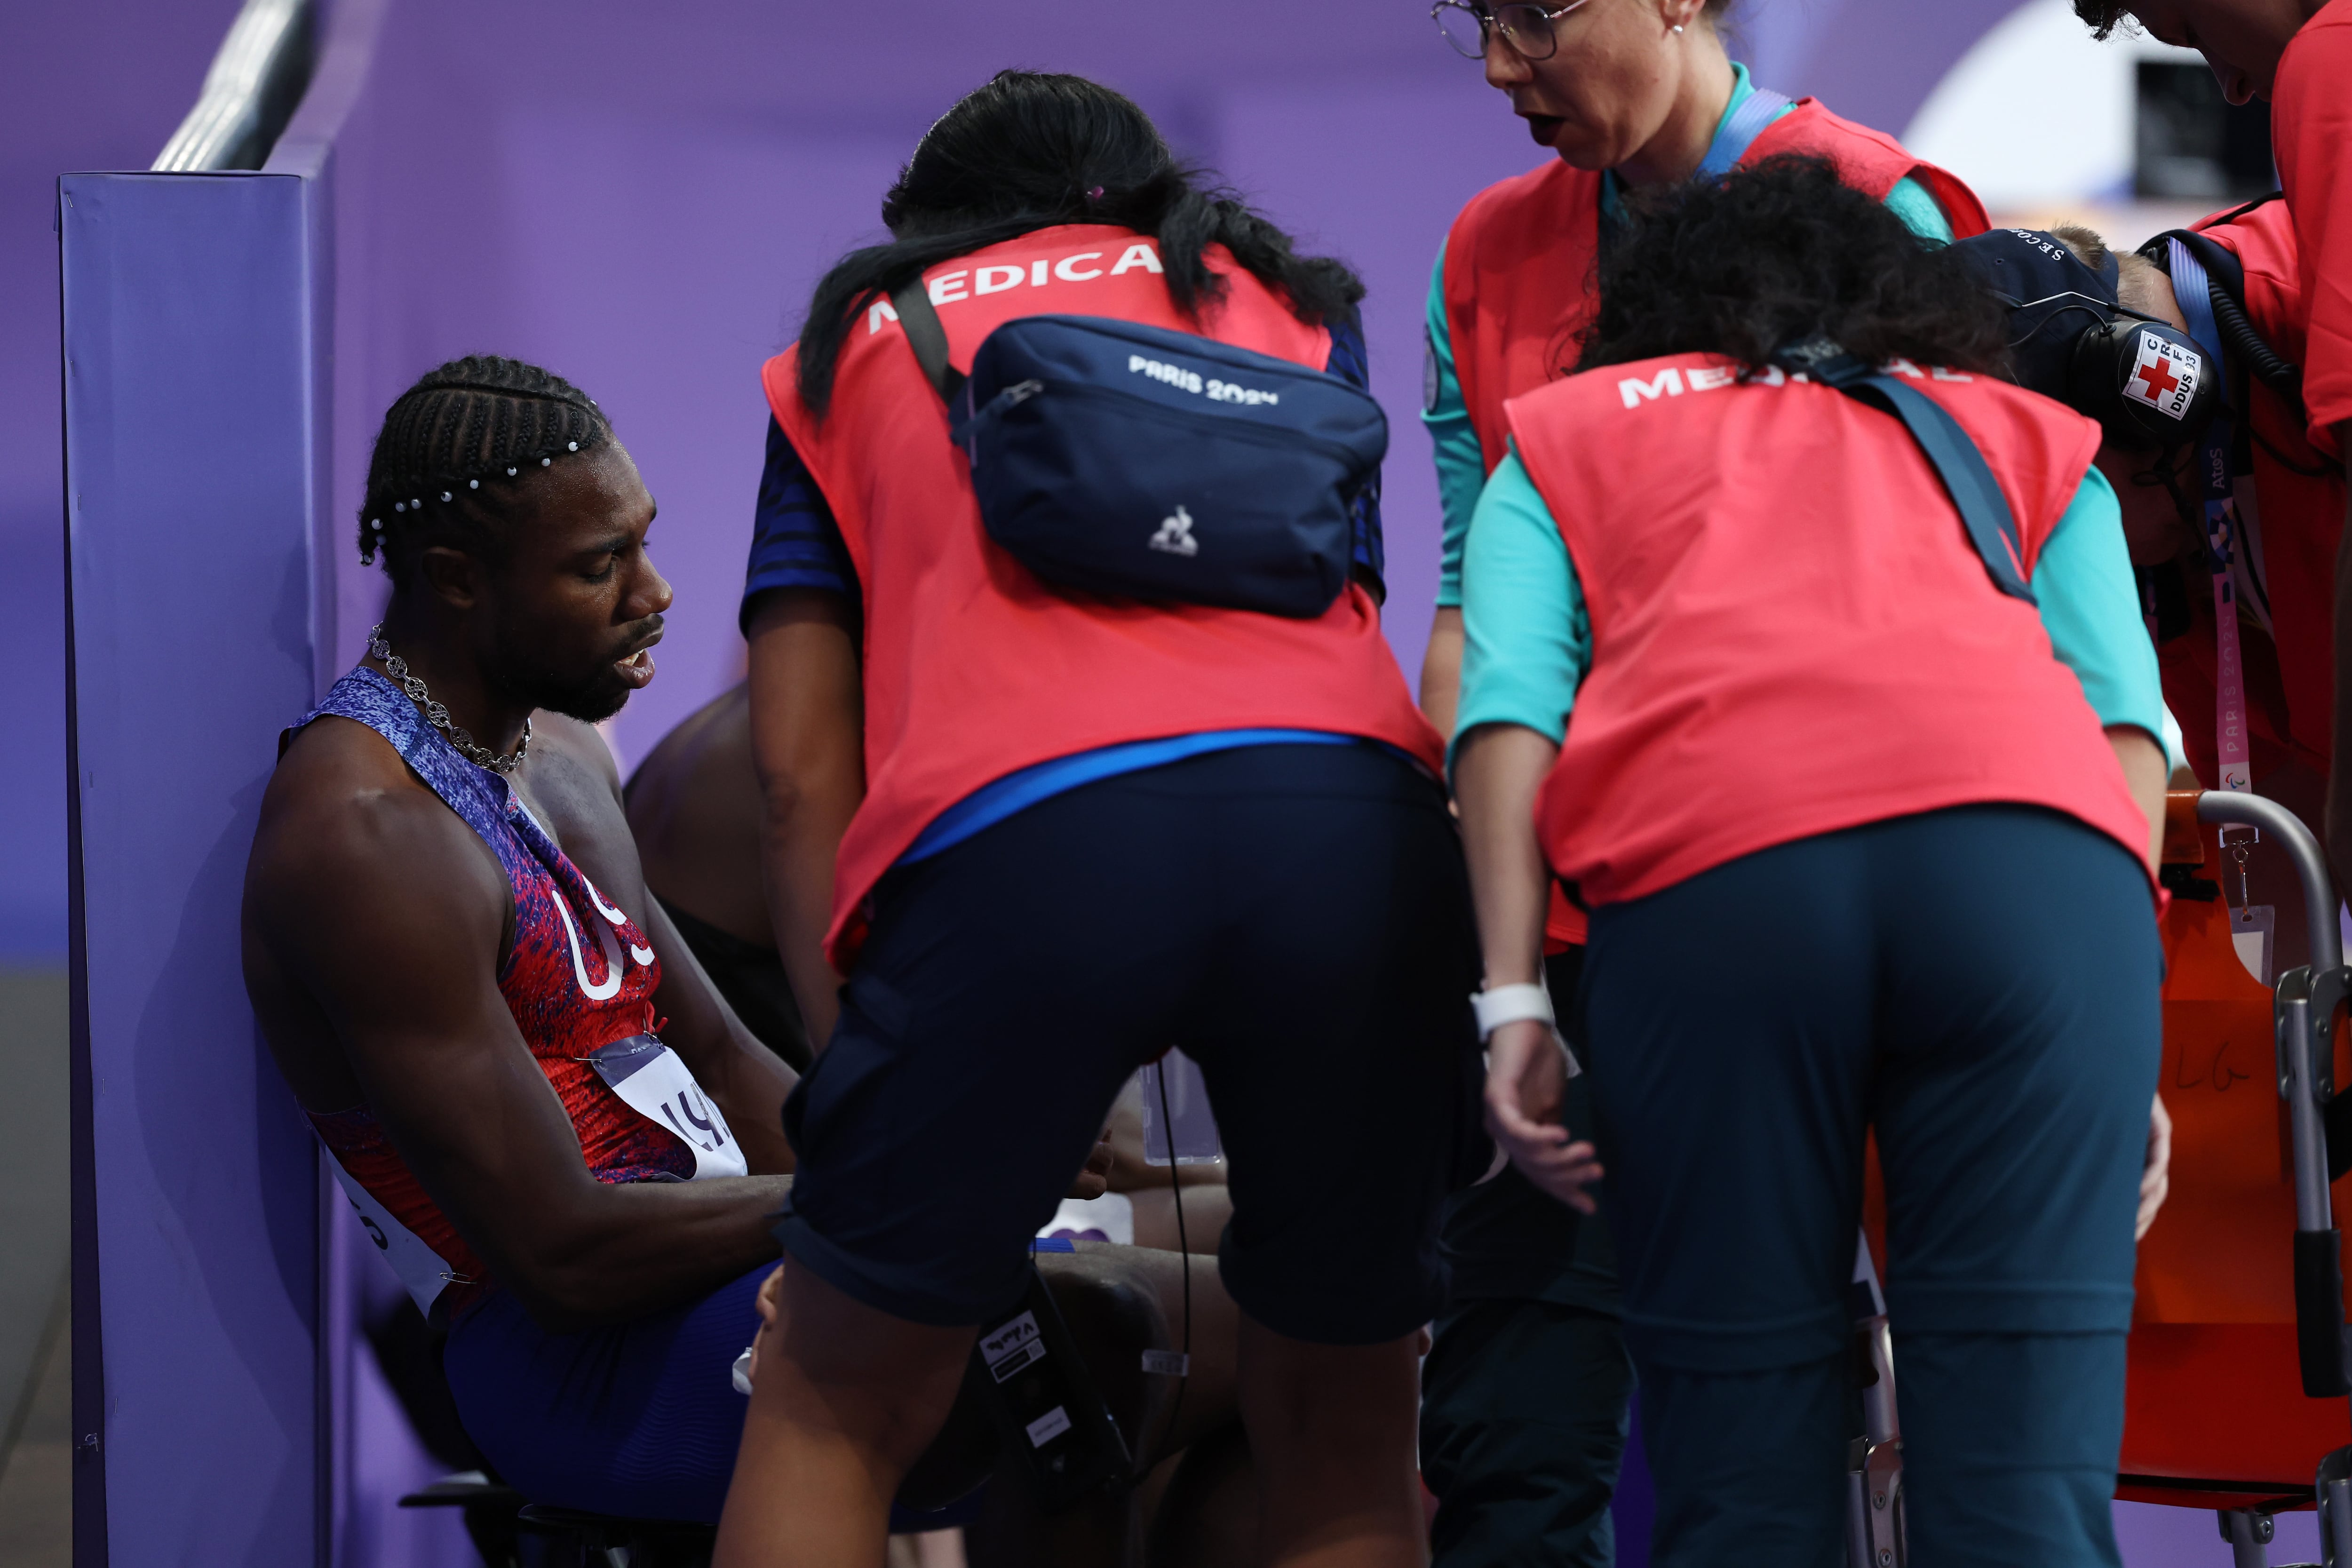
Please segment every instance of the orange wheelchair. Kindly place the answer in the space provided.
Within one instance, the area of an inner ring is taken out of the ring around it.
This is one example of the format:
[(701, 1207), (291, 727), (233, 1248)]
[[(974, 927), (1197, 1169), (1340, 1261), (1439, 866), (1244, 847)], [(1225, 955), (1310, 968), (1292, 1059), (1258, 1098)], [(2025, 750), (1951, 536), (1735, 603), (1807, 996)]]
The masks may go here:
[[(2129, 1500), (2216, 1510), (2238, 1568), (2266, 1568), (2274, 1513), (2317, 1507), (2325, 1563), (2352, 1568), (2352, 1423), (2347, 1395), (2343, 1247), (2330, 1181), (2326, 1112), (2346, 1071), (2341, 1018), (2352, 976), (2344, 966), (2336, 894), (2318, 842), (2284, 806), (2252, 795), (2214, 791), (2174, 794), (2168, 814), (2165, 880), (2175, 895), (2167, 917), (2162, 1095), (2175, 1123), (2170, 1197), (2139, 1249), (2118, 1497)], [(2265, 988), (2241, 962), (2234, 942), (2245, 921), (2222, 895), (2220, 855), (2245, 855), (2257, 837), (2292, 862), (2305, 894), (2310, 960)]]

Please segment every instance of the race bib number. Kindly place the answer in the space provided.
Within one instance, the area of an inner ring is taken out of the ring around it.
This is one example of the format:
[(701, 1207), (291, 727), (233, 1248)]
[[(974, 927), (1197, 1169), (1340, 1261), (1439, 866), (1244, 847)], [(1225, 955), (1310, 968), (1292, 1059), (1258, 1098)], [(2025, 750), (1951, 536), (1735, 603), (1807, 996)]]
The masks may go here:
[(604, 1046), (586, 1058), (614, 1092), (636, 1111), (677, 1135), (694, 1152), (697, 1164), (694, 1180), (748, 1175), (748, 1166), (716, 1102), (704, 1093), (681, 1058), (654, 1036), (641, 1035)]
[(383, 1256), (421, 1311), (430, 1318), (433, 1303), (451, 1281), (447, 1263), (425, 1242), (404, 1226), (330, 1154), (329, 1164), (370, 1240)]

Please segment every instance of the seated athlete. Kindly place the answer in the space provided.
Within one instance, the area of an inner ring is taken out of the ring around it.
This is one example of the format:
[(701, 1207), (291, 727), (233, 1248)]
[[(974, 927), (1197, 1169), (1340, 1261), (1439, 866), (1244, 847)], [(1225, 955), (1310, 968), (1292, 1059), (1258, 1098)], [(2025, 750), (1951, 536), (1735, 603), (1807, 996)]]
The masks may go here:
[[(362, 515), (362, 558), (382, 555), (394, 592), (369, 656), (291, 731), (262, 806), (243, 910), (246, 982), (264, 1034), (371, 1235), (429, 1318), (446, 1328), (446, 1373), (465, 1428), (500, 1475), (536, 1501), (630, 1516), (717, 1521), (747, 1405), (730, 1374), (760, 1325), (755, 1295), (779, 1254), (770, 1228), (787, 1202), (793, 1161), (778, 1117), (795, 1074), (742, 1026), (645, 887), (610, 755), (591, 728), (648, 682), (670, 593), (645, 549), (656, 506), (602, 412), (573, 386), (531, 365), (481, 356), (441, 366), (399, 398), (376, 442)], [(1231, 1361), (1206, 1325), (1224, 1306), (1213, 1277), (1192, 1282), (1202, 1331), (1182, 1424), (1162, 1437), (1136, 1348), (1171, 1345), (1178, 1262), (1116, 1263), (1105, 1250), (1043, 1259), (1080, 1334), (1121, 1343), (1099, 1381), (1124, 1426), (1171, 1451), (1232, 1412)], [(933, 1504), (970, 1492), (992, 1462), (984, 1414), (961, 1406), (901, 1498)]]

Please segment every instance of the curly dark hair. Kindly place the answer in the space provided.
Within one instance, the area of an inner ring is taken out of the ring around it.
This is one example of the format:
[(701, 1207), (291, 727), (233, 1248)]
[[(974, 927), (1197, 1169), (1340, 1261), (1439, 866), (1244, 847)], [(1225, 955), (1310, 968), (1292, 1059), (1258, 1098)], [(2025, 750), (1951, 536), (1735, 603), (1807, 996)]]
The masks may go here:
[(2110, 36), (2128, 14), (2128, 6), (2121, 0), (2074, 0), (2074, 9), (2078, 17), (2093, 29), (2095, 38), (2103, 41)]
[(2007, 323), (2000, 307), (1948, 248), (1920, 240), (1883, 204), (1843, 183), (1830, 161), (1780, 155), (1723, 177), (1644, 193), (1629, 204), (1630, 223), (1604, 247), (1598, 271), (1599, 312), (1582, 341), (1580, 370), (1676, 353), (1717, 353), (1760, 371), (1783, 347), (1823, 335), (1873, 363), (1896, 358), (1997, 374), (2006, 363)]
[(882, 215), (894, 241), (852, 252), (829, 270), (816, 289), (799, 339), (798, 385), (803, 401), (822, 418), (830, 402), (837, 356), (853, 319), (876, 298), (886, 298), (940, 263), (1041, 228), (1083, 222), (1120, 226), (1157, 238), (1171, 300), (1189, 317), (1223, 291), (1202, 254), (1210, 244), (1223, 244), (1243, 268), (1271, 287), (1309, 325), (1349, 319), (1365, 290), (1352, 271), (1336, 259), (1295, 255), (1289, 237), (1228, 190), (1205, 184), (1201, 172), (1178, 161), (1145, 112), (1122, 94), (1082, 77), (1007, 69), (958, 102), (928, 132), (886, 197)]
[(611, 423), (593, 401), (566, 380), (539, 366), (499, 356), (473, 355), (445, 363), (419, 378), (388, 410), (373, 447), (359, 521), (362, 561), (382, 552), (385, 572), (399, 583), (426, 547), (451, 546), (497, 565), (507, 557), (506, 530), (532, 476), (560, 458), (595, 451), (612, 438)]

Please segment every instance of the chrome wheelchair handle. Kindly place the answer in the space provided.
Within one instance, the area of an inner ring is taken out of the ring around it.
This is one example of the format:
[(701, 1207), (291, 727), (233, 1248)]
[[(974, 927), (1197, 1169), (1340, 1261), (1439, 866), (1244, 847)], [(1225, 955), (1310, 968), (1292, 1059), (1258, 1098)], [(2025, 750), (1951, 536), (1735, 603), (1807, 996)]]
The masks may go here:
[(2274, 801), (2245, 792), (2206, 790), (2198, 797), (2196, 814), (2200, 822), (2216, 825), (2250, 826), (2277, 841), (2295, 868), (2305, 898), (2311, 965), (2315, 973), (2333, 970), (2343, 964), (2341, 930), (2337, 917), (2337, 900), (2324, 852), (2315, 837), (2294, 815)]
[(2197, 799), (2196, 816), (2204, 824), (2251, 826), (2273, 839), (2294, 865), (2304, 893), (2311, 963), (2280, 977), (2273, 1002), (2278, 1089), (2288, 1106), (2297, 1233), (2294, 1238), (2298, 1356), (2305, 1394), (2315, 1398), (2336, 1397), (2352, 1389), (2347, 1361), (2340, 1237), (2332, 1211), (2326, 1111), (2336, 1087), (2333, 1083), (2335, 1015), (2352, 991), (2352, 972), (2344, 967), (2337, 900), (2322, 847), (2301, 821), (2277, 803), (2243, 792), (2205, 791)]

